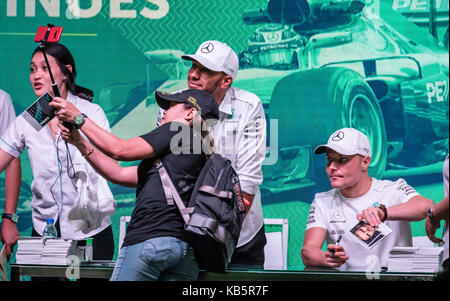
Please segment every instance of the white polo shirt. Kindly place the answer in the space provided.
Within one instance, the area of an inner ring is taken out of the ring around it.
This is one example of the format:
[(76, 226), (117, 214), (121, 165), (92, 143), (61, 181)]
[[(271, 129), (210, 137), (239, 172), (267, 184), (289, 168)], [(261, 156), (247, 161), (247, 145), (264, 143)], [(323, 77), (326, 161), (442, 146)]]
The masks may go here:
[[(444, 192), (445, 197), (449, 195), (449, 157), (448, 153), (444, 162), (443, 171)], [(444, 236), (443, 241), (444, 239), (444, 250), (443, 261), (444, 261), (449, 258), (449, 234), (448, 223), (445, 228)]]
[[(78, 196), (74, 182), (68, 175), (72, 172), (68, 157), (66, 144), (58, 132), (55, 141), (48, 126), (36, 131), (20, 114), (0, 139), (0, 148), (15, 157), (19, 157), (22, 152), (27, 148), (34, 179), (31, 184), (31, 189), (33, 197), (31, 205), (33, 225), (36, 231), (41, 235), (46, 224), (46, 218), (53, 218), (55, 222), (59, 220), (62, 238), (69, 239), (81, 239), (93, 236), (103, 230), (112, 223), (110, 216), (104, 217), (99, 227), (87, 233), (79, 231), (74, 231), (68, 218), (68, 214)], [(109, 123), (103, 110), (97, 105), (80, 98), (69, 93), (67, 100), (73, 104), (101, 127), (110, 131)], [(88, 174), (91, 183), (99, 183), (105, 179), (98, 175), (82, 156), (78, 149), (71, 144), (67, 144), (75, 172), (83, 170)], [(113, 198), (108, 187), (106, 192)]]
[[(398, 246), (412, 246), (412, 234), (410, 223), (405, 221), (386, 221), (385, 224), (392, 229), (391, 233), (376, 245), (369, 250), (362, 246), (353, 236), (349, 231), (358, 223), (357, 215), (365, 209), (383, 204), (388, 207), (407, 202), (412, 197), (419, 195), (415, 190), (402, 179), (393, 182), (388, 180), (378, 180), (372, 177), (372, 184), (370, 190), (362, 196), (357, 198), (345, 198), (338, 190), (334, 189), (327, 192), (316, 194), (310, 209), (306, 230), (317, 227), (327, 230), (326, 238), (327, 244), (335, 244), (339, 235), (342, 235), (340, 244), (344, 249), (349, 258), (339, 269), (342, 270), (365, 271), (374, 263), (374, 258), (377, 258), (380, 267), (387, 267), (387, 262), (389, 254), (393, 247)], [(368, 258), (373, 254), (377, 257)]]
[(259, 186), (263, 182), (262, 163), (265, 158), (266, 146), (266, 124), (264, 111), (261, 101), (258, 96), (250, 92), (234, 87), (230, 87), (227, 92), (224, 99), (219, 107), (219, 122), (212, 128), (212, 132), (214, 139), (216, 148), (216, 152), (230, 160), (239, 177), (242, 191), (246, 193), (255, 195), (251, 208), (244, 220), (237, 247), (247, 244), (263, 226), (263, 216)]
[(0, 135), (6, 131), (6, 130), (12, 123), (16, 117), (15, 112), (10, 95), (4, 91), (0, 89)]

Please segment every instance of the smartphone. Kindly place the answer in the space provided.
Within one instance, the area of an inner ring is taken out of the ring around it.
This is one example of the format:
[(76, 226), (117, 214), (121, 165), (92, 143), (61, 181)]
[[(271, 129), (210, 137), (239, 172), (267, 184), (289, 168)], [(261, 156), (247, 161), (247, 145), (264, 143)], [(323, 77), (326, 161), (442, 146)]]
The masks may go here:
[(53, 26), (54, 27), (44, 26), (40, 26), (38, 29), (34, 39), (35, 42), (42, 42), (40, 41), (54, 43), (59, 41), (60, 38), (63, 30), (63, 27), (59, 27)]

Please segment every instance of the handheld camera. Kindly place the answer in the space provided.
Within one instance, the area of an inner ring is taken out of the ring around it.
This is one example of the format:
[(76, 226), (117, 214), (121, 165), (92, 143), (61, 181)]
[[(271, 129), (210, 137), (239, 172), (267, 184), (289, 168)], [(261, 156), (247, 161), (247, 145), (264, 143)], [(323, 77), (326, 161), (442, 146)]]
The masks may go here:
[[(47, 24), (47, 26), (41, 26), (39, 27), (35, 36), (34, 41), (39, 43), (48, 69), (52, 84), (52, 88), (53, 92), (56, 97), (61, 97), (57, 84), (54, 79), (49, 62), (48, 61), (45, 49), (47, 43), (54, 43), (58, 42), (62, 34), (63, 27), (58, 27), (51, 24)], [(69, 129), (72, 129), (73, 125), (67, 122), (64, 122), (63, 125)]]
[(56, 27), (51, 24), (46, 25), (48, 26), (40, 26), (37, 31), (34, 41), (39, 43), (42, 50), (47, 67), (52, 83), (52, 88), (55, 96), (60, 97), (60, 93), (56, 83), (55, 83), (47, 57), (45, 49), (47, 43), (53, 43), (58, 42), (62, 33), (63, 27)]

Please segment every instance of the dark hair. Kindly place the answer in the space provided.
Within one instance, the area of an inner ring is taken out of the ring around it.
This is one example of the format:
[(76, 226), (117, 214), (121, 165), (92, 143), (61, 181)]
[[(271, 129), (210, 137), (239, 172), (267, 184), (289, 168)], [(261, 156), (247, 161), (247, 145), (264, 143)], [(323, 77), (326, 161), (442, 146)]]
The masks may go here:
[[(45, 43), (45, 50), (46, 54), (52, 56), (57, 62), (60, 68), (61, 72), (67, 76), (66, 83), (68, 89), (71, 93), (89, 101), (92, 101), (94, 94), (92, 90), (79, 86), (75, 83), (75, 79), (77, 74), (76, 70), (75, 61), (72, 55), (68, 49), (64, 45), (57, 43)], [(38, 46), (34, 51), (32, 57), (38, 52), (43, 52), (41, 46)], [(72, 72), (65, 66), (70, 64), (72, 67)]]

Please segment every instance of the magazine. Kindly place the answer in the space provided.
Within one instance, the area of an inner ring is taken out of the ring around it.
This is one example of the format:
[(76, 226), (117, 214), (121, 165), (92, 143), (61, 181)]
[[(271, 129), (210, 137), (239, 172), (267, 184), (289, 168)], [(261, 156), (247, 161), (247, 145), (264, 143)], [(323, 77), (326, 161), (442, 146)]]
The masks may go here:
[(53, 98), (47, 91), (45, 94), (38, 99), (21, 114), (23, 118), (29, 122), (32, 127), (38, 131), (44, 127), (55, 115), (55, 109), (49, 105)]

